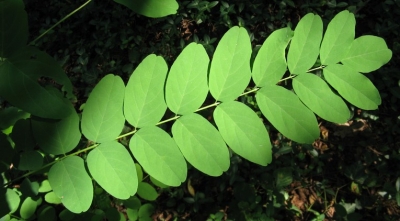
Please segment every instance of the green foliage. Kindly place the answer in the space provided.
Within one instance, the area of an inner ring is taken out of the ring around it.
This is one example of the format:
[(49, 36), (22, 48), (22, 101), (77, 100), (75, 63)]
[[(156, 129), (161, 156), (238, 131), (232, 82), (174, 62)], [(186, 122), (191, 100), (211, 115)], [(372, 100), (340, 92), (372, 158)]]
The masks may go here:
[(164, 99), (164, 92), (163, 88), (168, 68), (164, 60), (160, 57), (153, 55), (148, 55), (139, 65), (132, 74), (126, 87), (124, 101), (124, 114), (128, 122), (135, 127), (154, 126), (162, 117), (166, 110), (166, 105)]
[(132, 153), (149, 175), (169, 186), (178, 186), (186, 180), (187, 166), (184, 158), (173, 139), (163, 130), (154, 126), (152, 127), (147, 127), (140, 129), (130, 141), (129, 146)]
[(215, 99), (219, 101), (229, 101), (234, 99), (242, 93), (247, 86), (250, 80), (251, 74), (250, 66), (249, 62), (251, 54), (251, 46), (249, 37), (247, 32), (244, 28), (234, 27), (227, 32), (220, 41), (217, 47), (210, 67), (209, 80), (209, 88), (210, 92)]
[[(123, 102), (125, 91), (125, 85), (120, 77), (110, 74), (103, 78), (96, 86), (93, 90), (90, 97), (85, 104), (82, 116), (81, 128), (83, 135), (90, 140), (101, 143), (113, 140), (120, 134), (123, 128), (125, 120), (123, 113)], [(103, 119), (100, 121), (97, 119)]]
[[(66, 220), (73, 216), (67, 212), (82, 213), (76, 218), (99, 220), (103, 219), (118, 220), (124, 217), (116, 208), (110, 206), (109, 194), (128, 209), (127, 214), (130, 219), (149, 220), (155, 209), (151, 203), (142, 205), (135, 195), (152, 202), (163, 191), (152, 186), (179, 186), (187, 179), (187, 163), (208, 176), (219, 176), (230, 173), (231, 160), (237, 155), (259, 165), (266, 166), (272, 163), (273, 152), (268, 130), (260, 118), (265, 118), (284, 136), (298, 143), (312, 143), (319, 137), (320, 131), (316, 115), (328, 121), (342, 123), (350, 118), (349, 108), (344, 100), (357, 107), (369, 110), (377, 109), (382, 102), (378, 90), (364, 74), (375, 70), (390, 61), (392, 54), (383, 39), (373, 36), (364, 36), (354, 39), (355, 16), (348, 11), (343, 11), (332, 20), (323, 36), (323, 23), (320, 17), (311, 13), (302, 18), (294, 31), (288, 27), (274, 31), (264, 42), (254, 60), (253, 71), (251, 67), (252, 46), (249, 32), (243, 27), (234, 26), (225, 33), (218, 44), (210, 62), (206, 49), (200, 44), (190, 43), (176, 59), (168, 73), (168, 66), (163, 58), (153, 54), (146, 57), (133, 72), (126, 86), (120, 76), (109, 74), (102, 78), (92, 91), (83, 107), (82, 118), (70, 104), (74, 99), (70, 80), (52, 57), (37, 49), (25, 46), (27, 37), (11, 38), (18, 31), (3, 24), (0, 28), (1, 33), (0, 96), (16, 107), (32, 115), (29, 119), (24, 114), (12, 114), (16, 119), (4, 125), (4, 129), (13, 126), (11, 134), (0, 136), (0, 143), (5, 145), (6, 155), (16, 159), (15, 168), (20, 171), (30, 171), (24, 177), (37, 173), (46, 173), (48, 168), (48, 185), (44, 181), (39, 189), (38, 183), (24, 179), (21, 197), (9, 185), (17, 180), (7, 179), (0, 203), (5, 208), (0, 216), (18, 212), (23, 219), (55, 217), (55, 209), (48, 205), (62, 203), (67, 209), (58, 216)], [(116, 1), (139, 13), (153, 18), (176, 12), (177, 6), (176, 1), (162, 2), (148, 0), (142, 5), (134, 1)], [(16, 24), (27, 34), (26, 15), (22, 3), (11, 3), (7, 0), (0, 3), (6, 10), (0, 10), (0, 16), (12, 20), (15, 15), (8, 12), (14, 10), (19, 16)], [(259, 210), (260, 206), (253, 186), (241, 180), (235, 183), (252, 196), (237, 206), (240, 210), (251, 211)], [(276, 179), (275, 188), (279, 189), (293, 182), (291, 167), (275, 169)], [(207, 201), (203, 195), (195, 192), (189, 181), (187, 190), (193, 197), (185, 199), (196, 206)], [(190, 6), (203, 12), (217, 6), (217, 2), (199, 3)], [(252, 100), (251, 93), (255, 93), (256, 105), (235, 101), (239, 97)], [(222, 14), (227, 15), (235, 8), (221, 1)], [(42, 84), (37, 80), (53, 79), (61, 88)], [(208, 91), (215, 100), (204, 107)], [(213, 110), (213, 116), (204, 117), (202, 110)], [(3, 164), (10, 166), (13, 161), (4, 158)], [(239, 199), (246, 198), (235, 191), (234, 196)], [(42, 194), (48, 204), (41, 206)], [(348, 176), (354, 176), (358, 172), (350, 171)], [(165, 123), (174, 121), (170, 129)], [(261, 218), (268, 218), (266, 214), (259, 213)], [(283, 203), (282, 196), (275, 203)], [(294, 5), (292, 1), (284, 1), (289, 5)], [(82, 133), (88, 140), (81, 140)], [(99, 208), (90, 206), (95, 202)], [(256, 86), (251, 85), (252, 78)]]

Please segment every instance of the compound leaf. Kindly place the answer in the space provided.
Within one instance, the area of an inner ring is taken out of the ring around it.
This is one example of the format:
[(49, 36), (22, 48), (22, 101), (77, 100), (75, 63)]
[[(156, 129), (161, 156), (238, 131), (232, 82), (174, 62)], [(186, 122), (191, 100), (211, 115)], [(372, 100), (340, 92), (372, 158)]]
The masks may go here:
[(124, 114), (128, 122), (132, 125), (136, 127), (152, 126), (159, 122), (166, 110), (166, 105), (164, 99), (164, 84), (168, 69), (167, 65), (162, 57), (151, 54), (143, 60), (132, 74), (126, 87), (124, 102)]
[(228, 169), (230, 162), (228, 149), (224, 141), (219, 133), (213, 125), (204, 118), (197, 114), (193, 113), (180, 117), (173, 125), (172, 130), (173, 137), (182, 153), (189, 163), (202, 172), (211, 176), (218, 176)]
[(122, 112), (125, 87), (121, 77), (110, 74), (102, 78), (102, 79), (95, 87), (91, 93), (84, 107), (82, 115), (81, 129), (86, 138), (92, 141), (100, 143), (113, 140), (120, 134), (123, 128), (125, 120)]
[(103, 143), (90, 152), (87, 158), (87, 164), (89, 171), (92, 176), (101, 187), (113, 196), (119, 199), (127, 199), (136, 193), (138, 186), (138, 178), (136, 172), (136, 167), (133, 160), (128, 151), (123, 145), (115, 141)]
[(244, 158), (252, 162), (265, 166), (272, 161), (271, 143), (269, 138), (269, 134), (261, 120), (254, 111), (244, 104), (234, 101), (225, 102), (217, 106), (214, 112), (214, 120), (224, 140), (233, 151)]
[(311, 143), (319, 137), (319, 127), (315, 115), (308, 108), (304, 106), (296, 95), (290, 91), (282, 87), (274, 85), (270, 85), (270, 86), (262, 88), (257, 92), (256, 97), (257, 104), (258, 104), (263, 115), (270, 121), (273, 126), (285, 136), (299, 143)]
[(253, 65), (252, 76), (255, 83), (258, 87), (262, 87), (271, 84), (276, 84), (282, 77), (286, 71), (287, 65), (285, 55), (285, 50), (289, 42), (293, 35), (293, 31), (289, 28), (283, 28), (273, 32), (265, 41), (258, 52)]
[(72, 97), (72, 84), (58, 63), (49, 55), (35, 48), (29, 47), (25, 47), (6, 60), (0, 61), (0, 96), (15, 106), (34, 115), (45, 118), (60, 119), (68, 116), (71, 111), (68, 104), (65, 103), (62, 98), (53, 91), (41, 86), (37, 81), (42, 77), (47, 77), (53, 79), (58, 83), (64, 86), (65, 91)]
[(166, 98), (166, 103), (170, 110), (177, 114), (183, 115), (184, 114), (193, 112), (203, 104), (208, 92), (207, 78), (209, 59), (207, 53), (202, 45), (194, 43), (191, 43), (182, 51), (173, 64), (169, 73), (165, 88)]
[(77, 156), (70, 156), (54, 164), (50, 169), (48, 176), (50, 184), (55, 194), (59, 197), (66, 208), (71, 211), (75, 213), (80, 213), (88, 210), (91, 204), (93, 197), (93, 189), (92, 180), (87, 173), (86, 170), (83, 159)]
[(367, 110), (373, 110), (377, 109), (381, 102), (381, 98), (378, 90), (368, 78), (362, 74), (351, 68), (346, 65), (334, 64), (335, 65), (330, 65), (323, 69), (323, 73), (325, 78), (330, 85), (337, 90), (340, 95), (352, 104), (360, 108)]
[(385, 64), (391, 59), (392, 55), (391, 50), (387, 47), (386, 43), (383, 39), (379, 37), (366, 35), (358, 38), (353, 41), (347, 55), (340, 61), (345, 65), (359, 72), (366, 73), (373, 71), (378, 69)]
[(212, 60), (210, 69), (209, 80), (209, 86), (212, 96), (219, 101), (228, 101), (237, 98), (244, 90), (250, 81), (251, 75), (250, 65), (251, 49), (250, 38), (245, 28), (240, 28), (236, 26), (230, 29), (224, 34), (217, 47)]
[(300, 75), (293, 79), (293, 89), (300, 99), (305, 105), (319, 116), (324, 119), (333, 122), (338, 123), (342, 123), (346, 122), (350, 117), (350, 112), (346, 104), (340, 97), (333, 93), (331, 89), (326, 82), (319, 77), (313, 74), (303, 73), (305, 74)]
[(186, 162), (183, 156), (175, 142), (165, 131), (155, 126), (141, 128), (130, 140), (130, 149), (134, 156), (148, 174), (163, 183), (170, 186), (179, 186), (186, 179), (187, 169)]
[(355, 19), (354, 14), (346, 10), (344, 10), (336, 15), (331, 21), (328, 26), (321, 44), (320, 52), (321, 64), (326, 65), (334, 64), (339, 62), (345, 55), (348, 51), (354, 39), (355, 35), (355, 26), (356, 22)]
[(179, 6), (176, 0), (161, 0), (163, 1), (155, 0), (145, 0), (147, 1), (139, 0), (114, 0), (114, 1), (127, 7), (137, 13), (145, 16), (155, 18), (159, 17), (163, 17), (172, 14), (176, 14), (177, 10)]
[(302, 18), (295, 29), (293, 38), (292, 38), (287, 57), (288, 66), (290, 73), (295, 74), (301, 74), (306, 72), (310, 68), (314, 65), (318, 57), (319, 53), (320, 44), (322, 39), (323, 25), (320, 16), (309, 13)]
[(56, 155), (63, 154), (67, 153), (75, 148), (78, 144), (81, 138), (81, 135), (79, 127), (79, 122), (80, 120), (78, 115), (70, 104), (71, 110), (71, 114), (67, 117), (60, 120), (54, 121), (47, 120), (43, 119), (33, 118), (31, 122), (32, 122), (32, 130), (36, 141), (39, 145), (41, 149), (47, 153)]
[(9, 57), (13, 53), (27, 44), (28, 36), (28, 23), (27, 14), (24, 8), (24, 4), (22, 0), (8, 0), (4, 1), (0, 1), (0, 18), (2, 22), (0, 22), (0, 57), (5, 58)]

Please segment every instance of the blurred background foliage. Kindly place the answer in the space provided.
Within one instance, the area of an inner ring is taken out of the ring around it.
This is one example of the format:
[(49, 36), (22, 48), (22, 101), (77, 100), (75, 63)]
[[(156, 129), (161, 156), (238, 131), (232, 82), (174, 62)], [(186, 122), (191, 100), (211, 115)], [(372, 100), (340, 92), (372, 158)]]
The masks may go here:
[[(163, 56), (170, 66), (185, 46), (192, 42), (202, 43), (211, 57), (220, 38), (230, 27), (238, 25), (246, 28), (250, 34), (255, 54), (260, 46), (272, 31), (285, 26), (295, 27), (300, 18), (310, 11), (319, 14), (327, 25), (334, 15), (345, 9), (356, 14), (356, 35), (375, 35), (384, 38), (394, 54), (390, 63), (368, 75), (380, 91), (384, 103), (375, 111), (364, 111), (353, 108), (353, 119), (341, 126), (320, 120), (321, 138), (312, 145), (299, 145), (283, 137), (266, 122), (274, 145), (274, 162), (266, 167), (257, 166), (234, 155), (231, 160), (231, 168), (219, 178), (207, 177), (194, 169), (189, 170), (188, 181), (179, 188), (157, 188), (159, 195), (156, 201), (151, 202), (154, 208), (153, 219), (159, 220), (400, 220), (400, 85), (399, 64), (400, 38), (399, 34), (400, 0), (369, 1), (365, 0), (338, 1), (332, 0), (303, 0), (299, 1), (283, 0), (227, 0), (223, 1), (179, 0), (178, 14), (161, 18), (153, 19), (138, 15), (127, 8), (110, 0), (93, 0), (90, 4), (57, 27), (34, 44), (57, 59), (72, 81), (77, 99), (77, 107), (84, 103), (95, 84), (107, 73), (118, 74), (126, 80), (144, 57), (151, 53)], [(26, 8), (29, 18), (30, 35), (32, 40), (69, 13), (85, 2), (81, 0), (74, 1), (66, 0), (53, 1), (25, 0)], [(117, 207), (118, 203), (106, 196), (103, 200), (95, 200), (92, 208)], [(251, 96), (242, 96), (241, 101), (258, 111), (257, 105)], [(212, 115), (208, 112), (204, 112), (206, 118)]]

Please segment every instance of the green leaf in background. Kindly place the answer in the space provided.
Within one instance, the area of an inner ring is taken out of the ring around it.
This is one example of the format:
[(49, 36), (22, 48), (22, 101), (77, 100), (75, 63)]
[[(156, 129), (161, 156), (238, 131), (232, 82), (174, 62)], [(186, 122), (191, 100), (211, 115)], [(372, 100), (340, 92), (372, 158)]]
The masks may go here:
[(127, 199), (135, 194), (138, 187), (138, 183), (135, 164), (128, 151), (123, 145), (115, 141), (104, 143), (102, 143), (88, 154), (87, 161), (87, 165), (90, 173), (96, 182), (105, 190), (113, 196), (119, 199)]
[(16, 51), (25, 46), (26, 46), (28, 38), (28, 20), (26, 11), (24, 9), (24, 4), (22, 0), (8, 0), (4, 1), (0, 1), (0, 18), (2, 22), (0, 22), (0, 58), (7, 58)]
[(148, 203), (143, 205), (139, 208), (139, 220), (154, 220), (152, 219), (148, 219), (155, 211), (155, 210), (154, 206)]
[(20, 155), (19, 163), (17, 167), (20, 170), (35, 170), (40, 169), (43, 164), (43, 158), (42, 154), (37, 151), (23, 151), (25, 152), (21, 152)]
[(10, 213), (14, 213), (18, 208), (21, 200), (20, 197), (14, 190), (6, 188), (8, 189), (5, 190), (4, 188), (1, 192), (0, 203), (0, 217), (2, 217), (7, 214)]
[(355, 19), (354, 14), (346, 10), (344, 10), (336, 15), (331, 21), (328, 26), (321, 44), (320, 53), (321, 64), (326, 65), (335, 64), (339, 62), (345, 55), (348, 51), (354, 39), (355, 35), (355, 26), (356, 22)]
[(214, 112), (214, 120), (224, 140), (233, 151), (244, 158), (252, 162), (265, 166), (272, 161), (272, 157), (271, 144), (268, 132), (261, 120), (254, 111), (244, 104), (236, 101), (232, 101), (228, 102), (225, 102), (217, 106)]
[(45, 205), (45, 206), (42, 207), (38, 209), (38, 221), (53, 221), (57, 220), (56, 217), (56, 212), (54, 208), (55, 207)]
[(20, 190), (22, 194), (22, 195), (27, 196), (34, 197), (38, 195), (39, 185), (39, 183), (37, 182), (32, 182), (28, 179), (30, 178), (25, 178), (20, 185)]
[(145, 16), (155, 18), (159, 17), (163, 17), (172, 14), (176, 14), (177, 10), (179, 6), (176, 0), (161, 0), (163, 1), (155, 0), (145, 0), (147, 1), (139, 0), (114, 0), (114, 1), (127, 7), (137, 13)]
[(43, 180), (40, 185), (39, 190), (38, 188), (38, 192), (43, 193), (51, 191), (52, 189), (48, 180)]
[(286, 56), (285, 50), (289, 42), (293, 35), (293, 31), (289, 28), (283, 28), (273, 32), (265, 41), (261, 47), (254, 61), (253, 67), (252, 74), (253, 79), (257, 87), (263, 87), (272, 84), (276, 84), (283, 76), (287, 69), (286, 59), (285, 54)]
[(381, 102), (381, 98), (378, 90), (368, 78), (362, 74), (351, 68), (346, 65), (334, 64), (326, 67), (323, 71), (324, 76), (327, 81), (332, 87), (336, 89), (341, 96), (352, 104), (362, 109), (369, 110), (373, 110), (377, 109)]
[(300, 75), (293, 79), (293, 89), (300, 99), (305, 105), (319, 116), (324, 119), (332, 122), (339, 123), (343, 123), (348, 121), (350, 117), (350, 112), (346, 104), (342, 99), (342, 98), (333, 93), (333, 92), (326, 82), (319, 77), (313, 74), (305, 73)]
[(32, 130), (36, 141), (42, 150), (47, 153), (56, 155), (61, 154), (65, 154), (74, 149), (78, 144), (81, 138), (81, 135), (79, 127), (79, 122), (80, 120), (78, 115), (70, 104), (71, 110), (71, 114), (67, 117), (60, 120), (54, 121), (44, 119), (34, 118), (31, 120), (32, 124)]
[(251, 77), (250, 62), (251, 52), (252, 54), (250, 39), (246, 29), (235, 26), (227, 31), (221, 39), (215, 51), (211, 64), (209, 76), (209, 86), (212, 96), (219, 101), (228, 101), (233, 100), (239, 96), (244, 90), (247, 87)]
[(257, 104), (259, 105), (260, 109), (263, 114), (279, 132), (290, 139), (299, 143), (311, 143), (319, 137), (319, 130), (318, 123), (315, 116), (299, 99), (294, 93), (282, 87), (274, 85), (270, 85), (270, 86), (262, 88), (257, 92), (256, 97)]
[(146, 127), (139, 130), (131, 139), (129, 144), (131, 152), (147, 173), (161, 182), (170, 186), (178, 186), (186, 180), (187, 169), (186, 162), (183, 156), (175, 142), (165, 131), (155, 126), (150, 127)]
[(44, 198), (47, 203), (51, 204), (55, 204), (57, 205), (62, 203), (62, 199), (57, 196), (53, 191), (46, 193)]
[(225, 143), (221, 136), (214, 126), (204, 118), (198, 114), (192, 113), (181, 117), (173, 124), (172, 129), (173, 137), (185, 158), (189, 163), (202, 172), (211, 176), (219, 176), (229, 168), (230, 161), (228, 148), (227, 148)]
[(4, 108), (0, 109), (0, 130), (3, 130), (8, 128), (12, 126), (20, 119), (26, 119), (30, 117), (30, 114), (20, 110), (18, 108), (12, 107), (6, 107), (8, 108)]
[(132, 74), (126, 87), (124, 102), (124, 114), (128, 122), (132, 125), (136, 127), (152, 126), (159, 122), (166, 110), (166, 105), (164, 99), (164, 86), (167, 73), (168, 67), (165, 61), (162, 57), (151, 54), (142, 61)]
[(138, 182), (141, 182), (143, 179), (143, 171), (141, 165), (137, 163), (135, 163), (136, 170), (138, 179)]
[(125, 120), (122, 110), (123, 108), (123, 101), (125, 88), (124, 83), (120, 77), (110, 74), (104, 77), (95, 87), (91, 93), (86, 103), (82, 114), (81, 129), (86, 138), (92, 141), (100, 143), (113, 140), (120, 134), (124, 126)]
[(299, 22), (294, 32), (294, 35), (291, 41), (287, 57), (288, 67), (291, 74), (301, 74), (307, 72), (315, 63), (318, 57), (321, 40), (322, 40), (323, 26), (320, 16), (309, 13), (302, 18)]
[(34, 201), (34, 199), (30, 197), (26, 197), (21, 206), (20, 211), (21, 218), (26, 219), (28, 219), (33, 216), (36, 210), (38, 205), (37, 200), (36, 198)]
[(166, 94), (166, 103), (170, 110), (177, 114), (184, 115), (184, 114), (193, 112), (202, 105), (208, 93), (207, 76), (208, 72), (209, 58), (204, 48), (201, 44), (191, 43), (184, 49), (174, 62), (170, 70), (166, 84), (165, 92)]
[(155, 201), (158, 196), (158, 194), (154, 187), (152, 186), (148, 183), (144, 182), (140, 182), (138, 186), (137, 194), (142, 198), (149, 201)]
[(64, 90), (70, 95), (72, 96), (72, 84), (58, 63), (49, 55), (32, 47), (26, 47), (21, 50), (13, 54), (13, 56), (4, 61), (0, 61), (0, 96), (15, 106), (34, 115), (45, 118), (60, 119), (68, 116), (71, 110), (67, 104), (57, 95), (39, 84), (38, 80), (42, 77), (47, 77), (52, 79), (64, 86)]
[(34, 140), (34, 139), (31, 128), (31, 121), (28, 119), (21, 119), (16, 122), (10, 135), (11, 139), (12, 139), (15, 145), (14, 148), (16, 151), (25, 150), (23, 151), (33, 150), (33, 149), (36, 144)]
[(9, 169), (10, 164), (11, 165), (13, 157), (16, 153), (8, 140), (6, 135), (0, 132), (0, 143), (1, 151), (0, 158), (0, 162), (4, 163), (8, 166), (6, 167), (0, 166), (0, 173), (5, 171), (3, 170), (5, 169)]
[(92, 180), (87, 173), (86, 170), (83, 159), (77, 156), (70, 156), (54, 164), (50, 169), (48, 174), (48, 178), (51, 186), (54, 192), (61, 200), (64, 206), (69, 210), (75, 213), (80, 213), (88, 210), (91, 204), (93, 197), (93, 187)]
[(390, 60), (392, 56), (392, 52), (387, 46), (385, 40), (379, 37), (367, 35), (356, 38), (353, 42), (347, 54), (341, 61), (341, 63), (359, 72), (366, 73), (373, 71), (378, 69), (385, 64)]

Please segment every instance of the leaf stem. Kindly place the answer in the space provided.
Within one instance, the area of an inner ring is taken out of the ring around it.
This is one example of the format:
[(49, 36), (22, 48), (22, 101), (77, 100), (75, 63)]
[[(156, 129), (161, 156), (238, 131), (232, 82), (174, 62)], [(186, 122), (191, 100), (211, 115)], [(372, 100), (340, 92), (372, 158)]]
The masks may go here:
[(91, 2), (91, 0), (89, 0), (83, 4), (79, 7), (64, 17), (59, 21), (44, 32), (35, 39), (29, 43), (29, 45), (33, 45), (34, 43), (45, 35), (61, 23), (67, 19), (81, 9)]

